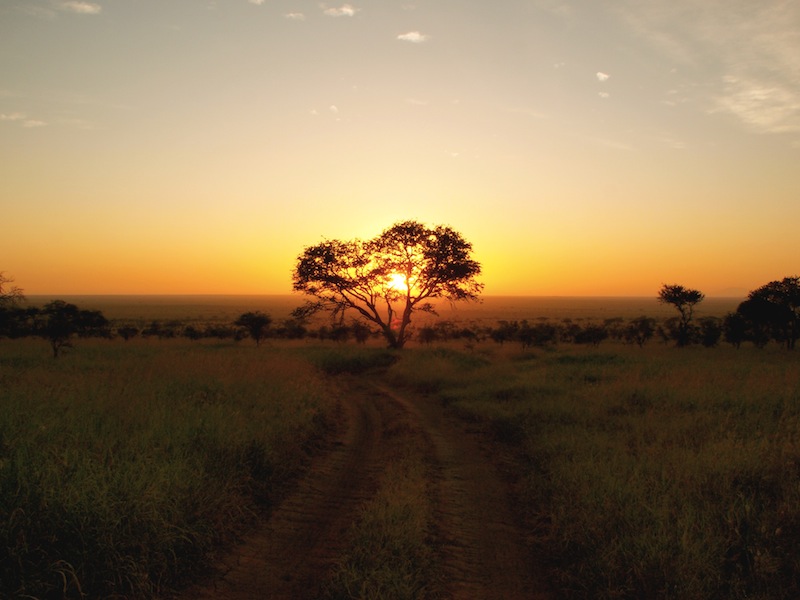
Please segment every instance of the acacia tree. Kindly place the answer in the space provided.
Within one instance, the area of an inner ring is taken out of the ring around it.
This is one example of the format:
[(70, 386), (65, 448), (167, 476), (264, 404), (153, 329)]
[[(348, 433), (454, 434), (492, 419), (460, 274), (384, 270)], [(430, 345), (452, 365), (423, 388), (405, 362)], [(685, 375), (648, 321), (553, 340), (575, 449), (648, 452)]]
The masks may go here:
[(346, 311), (353, 310), (365, 320), (376, 324), (391, 348), (402, 348), (409, 338), (411, 318), (415, 311), (436, 314), (430, 299), (444, 298), (452, 302), (476, 300), (483, 286), (474, 279), (481, 273), (480, 264), (471, 258), (472, 246), (457, 232), (446, 226), (428, 227), (415, 221), (396, 223), (373, 239), (348, 241), (330, 240), (306, 248), (298, 258), (293, 275), (293, 289), (314, 297), (294, 312), (295, 316), (306, 316), (321, 310), (330, 311), (333, 317), (343, 319)]
[(750, 320), (753, 328), (757, 330), (764, 326), (772, 327), (774, 338), (785, 343), (788, 349), (794, 349), (800, 333), (800, 277), (794, 276), (771, 282), (749, 293), (747, 300), (741, 304), (738, 310)]
[(245, 329), (259, 347), (260, 341), (267, 336), (269, 327), (272, 322), (272, 318), (268, 315), (259, 311), (245, 313), (239, 316), (234, 325)]
[(659, 292), (658, 297), (659, 302), (663, 304), (671, 304), (677, 309), (680, 315), (680, 319), (677, 330), (676, 340), (677, 346), (683, 346), (688, 345), (690, 341), (691, 323), (693, 315), (694, 306), (703, 300), (705, 297), (703, 293), (697, 290), (686, 288), (684, 286), (675, 284), (669, 285), (664, 284)]
[(14, 279), (5, 276), (4, 272), (0, 272), (0, 307), (8, 307), (13, 306), (24, 300), (23, 290), (16, 286), (8, 287), (8, 284), (14, 283)]
[(37, 327), (39, 335), (50, 342), (53, 354), (53, 358), (57, 358), (65, 349), (73, 347), (72, 340), (75, 335), (79, 335), (83, 337), (92, 336), (107, 336), (108, 321), (100, 311), (88, 310), (81, 310), (76, 305), (60, 300), (55, 300), (46, 304), (38, 314), (39, 321)]

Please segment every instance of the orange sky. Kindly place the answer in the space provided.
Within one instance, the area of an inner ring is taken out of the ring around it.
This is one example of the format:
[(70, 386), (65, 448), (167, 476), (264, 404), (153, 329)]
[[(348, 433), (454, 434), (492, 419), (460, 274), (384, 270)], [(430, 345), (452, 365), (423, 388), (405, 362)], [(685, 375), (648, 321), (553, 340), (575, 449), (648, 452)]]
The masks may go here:
[(472, 242), (488, 295), (653, 295), (663, 283), (680, 283), (714, 295), (742, 295), (768, 281), (799, 273), (796, 229), (800, 213), (800, 46), (795, 31), (800, 5), (775, 1), (744, 4), (733, 11), (724, 0), (676, 0), (671, 2), (514, 0), (498, 5), (467, 0), (331, 4), (302, 0), (237, 0), (210, 2), (11, 0), (0, 7), (0, 197), (5, 228), (0, 239), (0, 268), (29, 294), (154, 293), (282, 294), (291, 292), (291, 269), (302, 248), (328, 238), (369, 238), (401, 219), (450, 225)]

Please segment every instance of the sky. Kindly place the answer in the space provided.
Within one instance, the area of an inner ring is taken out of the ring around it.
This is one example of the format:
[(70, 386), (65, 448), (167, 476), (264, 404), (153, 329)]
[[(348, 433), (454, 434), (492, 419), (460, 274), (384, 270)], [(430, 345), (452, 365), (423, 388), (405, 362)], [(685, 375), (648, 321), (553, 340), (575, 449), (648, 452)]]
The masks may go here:
[(350, 3), (297, 0), (0, 0), (0, 269), (28, 294), (290, 294), (291, 270), (303, 248), (328, 239), (370, 239), (399, 220), (449, 225), (471, 242), (487, 295), (653, 296), (665, 282), (696, 288), (711, 296), (740, 296), (770, 281), (800, 273), (800, 4), (794, 0), (354, 0)]

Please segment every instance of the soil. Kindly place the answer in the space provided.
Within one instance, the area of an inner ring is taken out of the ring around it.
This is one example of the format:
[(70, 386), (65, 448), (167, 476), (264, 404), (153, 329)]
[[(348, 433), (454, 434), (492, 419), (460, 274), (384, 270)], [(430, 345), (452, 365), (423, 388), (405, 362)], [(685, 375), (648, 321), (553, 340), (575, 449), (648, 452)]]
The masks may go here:
[(272, 511), (268, 518), (220, 561), (213, 581), (190, 589), (182, 598), (228, 600), (263, 599), (312, 599), (320, 597), (324, 583), (343, 549), (344, 533), (356, 520), (359, 507), (376, 489), (378, 476), (391, 458), (391, 448), (399, 443), (420, 444), (431, 452), (432, 466), (430, 487), (435, 518), (432, 538), (442, 577), (434, 586), (439, 597), (457, 599), (520, 599), (543, 600), (551, 597), (510, 504), (510, 487), (486, 452), (486, 440), (478, 429), (471, 430), (432, 399), (393, 390), (377, 381), (361, 379), (350, 381), (341, 403), (341, 426), (283, 501)]

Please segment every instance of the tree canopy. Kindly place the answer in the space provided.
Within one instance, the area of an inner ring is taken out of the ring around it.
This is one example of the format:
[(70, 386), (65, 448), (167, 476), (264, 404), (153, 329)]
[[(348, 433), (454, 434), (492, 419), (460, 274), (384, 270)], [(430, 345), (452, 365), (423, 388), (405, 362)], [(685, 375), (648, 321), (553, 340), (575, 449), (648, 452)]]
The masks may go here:
[(247, 312), (239, 316), (233, 325), (243, 328), (256, 343), (257, 346), (260, 345), (260, 341), (266, 337), (270, 326), (272, 322), (272, 318), (268, 315), (259, 311)]
[(749, 320), (755, 339), (762, 339), (768, 336), (766, 331), (771, 329), (773, 337), (785, 343), (787, 348), (794, 349), (797, 340), (800, 335), (800, 277), (793, 276), (770, 282), (749, 293), (748, 299), (741, 303), (738, 309), (739, 313)]
[(678, 324), (677, 337), (677, 345), (684, 346), (690, 343), (692, 328), (691, 324), (694, 306), (703, 300), (705, 296), (702, 292), (679, 285), (675, 284), (664, 284), (660, 290), (658, 296), (659, 302), (672, 305), (677, 309), (680, 315), (680, 320)]
[(410, 336), (409, 324), (415, 310), (436, 314), (430, 299), (442, 298), (452, 301), (475, 301), (484, 286), (475, 280), (481, 271), (480, 264), (471, 258), (472, 246), (457, 232), (446, 226), (428, 227), (415, 221), (404, 221), (392, 226), (373, 239), (348, 241), (330, 240), (306, 248), (298, 258), (293, 275), (293, 289), (315, 298), (295, 312), (298, 317), (322, 310), (330, 311), (333, 317), (344, 318), (345, 311), (354, 310), (361, 318), (378, 326), (391, 348), (402, 348)]
[(0, 307), (7, 307), (15, 305), (24, 299), (23, 290), (16, 286), (7, 286), (15, 281), (13, 280), (15, 279), (5, 276), (5, 273), (0, 271)]

